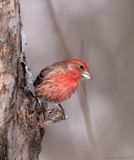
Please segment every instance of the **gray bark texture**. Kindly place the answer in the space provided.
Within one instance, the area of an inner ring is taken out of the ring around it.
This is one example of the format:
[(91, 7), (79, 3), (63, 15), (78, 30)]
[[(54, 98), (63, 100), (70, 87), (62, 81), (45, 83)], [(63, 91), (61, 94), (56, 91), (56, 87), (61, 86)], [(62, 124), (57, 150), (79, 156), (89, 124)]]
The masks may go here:
[[(21, 27), (20, 9), (19, 0), (2, 0), (0, 3), (0, 160), (39, 160), (39, 154), (41, 150), (41, 143), (44, 133), (44, 127), (52, 123), (60, 121), (65, 119), (64, 111), (57, 108), (49, 109), (50, 108), (45, 109), (41, 109), (42, 105), (38, 104), (36, 100), (29, 89), (27, 84), (28, 80), (26, 74), (25, 58), (22, 52)], [(23, 63), (21, 62), (23, 58)]]

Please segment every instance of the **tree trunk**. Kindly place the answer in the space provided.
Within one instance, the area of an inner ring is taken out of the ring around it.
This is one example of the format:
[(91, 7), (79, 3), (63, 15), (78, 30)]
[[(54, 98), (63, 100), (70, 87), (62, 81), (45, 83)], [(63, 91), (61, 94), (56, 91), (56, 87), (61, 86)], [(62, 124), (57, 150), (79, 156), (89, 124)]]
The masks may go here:
[(38, 103), (29, 89), (28, 84), (29, 77), (27, 75), (28, 73), (24, 55), (22, 51), (21, 26), (20, 11), (19, 0), (1, 0), (0, 5), (0, 160), (38, 160), (41, 149), (41, 143), (44, 133), (44, 127), (52, 123), (65, 119), (65, 115), (63, 110), (57, 109), (58, 108), (42, 110), (42, 105)]

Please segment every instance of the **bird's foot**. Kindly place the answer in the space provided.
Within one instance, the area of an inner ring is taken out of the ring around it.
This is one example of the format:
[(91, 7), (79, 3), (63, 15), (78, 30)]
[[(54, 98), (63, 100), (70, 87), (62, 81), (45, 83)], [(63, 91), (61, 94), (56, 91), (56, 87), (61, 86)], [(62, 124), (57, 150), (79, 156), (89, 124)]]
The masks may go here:
[(66, 119), (69, 117), (65, 114), (65, 113), (64, 109), (61, 104), (58, 104), (61, 110), (65, 120)]

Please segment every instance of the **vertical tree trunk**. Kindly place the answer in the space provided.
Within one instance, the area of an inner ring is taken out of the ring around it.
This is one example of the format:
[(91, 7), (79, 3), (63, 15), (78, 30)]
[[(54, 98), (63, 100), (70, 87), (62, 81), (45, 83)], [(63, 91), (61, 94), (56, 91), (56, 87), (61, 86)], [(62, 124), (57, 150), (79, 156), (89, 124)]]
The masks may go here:
[(0, 5), (0, 160), (37, 160), (41, 149), (41, 143), (44, 132), (43, 127), (51, 123), (59, 121), (65, 119), (64, 112), (56, 108), (54, 109), (48, 109), (44, 112), (38, 112), (39, 105), (36, 101), (34, 97), (30, 93), (29, 89), (27, 86), (26, 72), (25, 67), (25, 62), (22, 66), (21, 60), (22, 60), (21, 29), (20, 8), (19, 4), (19, 0), (1, 0)]

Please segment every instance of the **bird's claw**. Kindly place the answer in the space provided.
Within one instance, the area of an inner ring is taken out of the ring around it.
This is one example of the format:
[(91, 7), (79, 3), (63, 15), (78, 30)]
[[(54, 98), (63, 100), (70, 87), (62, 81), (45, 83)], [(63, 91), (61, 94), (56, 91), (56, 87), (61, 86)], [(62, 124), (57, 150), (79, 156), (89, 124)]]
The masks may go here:
[(64, 109), (61, 104), (58, 104), (60, 108), (64, 118), (65, 121), (68, 117), (65, 113)]

